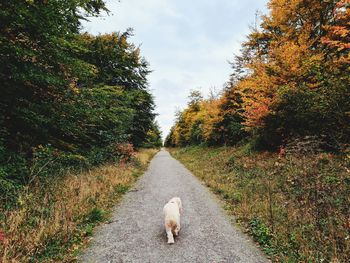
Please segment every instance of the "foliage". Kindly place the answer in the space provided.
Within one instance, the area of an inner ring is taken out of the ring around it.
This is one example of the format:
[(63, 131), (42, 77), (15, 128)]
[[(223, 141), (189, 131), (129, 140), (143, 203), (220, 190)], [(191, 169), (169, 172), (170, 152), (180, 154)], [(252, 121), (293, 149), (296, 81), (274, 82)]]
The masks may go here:
[(129, 143), (125, 143), (127, 144), (120, 144), (116, 146), (116, 154), (118, 154), (120, 159), (122, 163), (125, 163), (131, 161), (135, 154), (133, 147), (133, 145)]
[[(146, 169), (149, 162), (158, 150), (148, 149), (133, 154), (135, 162), (102, 165), (82, 172), (65, 172), (64, 176), (33, 181), (31, 185), (21, 189), (16, 207), (9, 209), (0, 209), (0, 256), (3, 262), (76, 262), (79, 250), (85, 246), (97, 225), (108, 220), (115, 204), (128, 190), (136, 180), (135, 174), (141, 173)], [(48, 152), (44, 148), (42, 151)]]
[(150, 72), (147, 61), (140, 56), (140, 49), (129, 43), (128, 39), (132, 34), (132, 30), (130, 29), (121, 34), (117, 33), (102, 35), (96, 37), (86, 34), (81, 36), (82, 40), (87, 51), (83, 55), (84, 60), (93, 65), (97, 72), (95, 76), (87, 81), (81, 81), (80, 85), (99, 85), (120, 86), (124, 88), (129, 98), (129, 105), (134, 111), (132, 121), (124, 126), (128, 127), (127, 133), (130, 134), (130, 140), (137, 148), (145, 142), (148, 132), (153, 126), (153, 122), (155, 115), (153, 112), (154, 106), (153, 98), (147, 89), (147, 76)]
[(233, 102), (228, 92), (227, 92), (220, 98), (215, 98), (203, 99), (202, 95), (197, 90), (189, 95), (190, 100), (186, 109), (177, 113), (177, 118), (176, 123), (165, 140), (165, 146), (182, 146), (205, 143), (210, 145), (223, 143), (228, 144), (232, 144), (236, 143), (243, 138), (245, 134), (240, 123), (241, 119), (236, 110)]
[(290, 1), (272, 0), (269, 4), (271, 15), (262, 18), (261, 30), (256, 29), (249, 37), (247, 42), (243, 43), (245, 65), (250, 71), (236, 84), (243, 96), (244, 124), (248, 129), (256, 132), (263, 137), (265, 143), (276, 147), (290, 137), (310, 135), (327, 136), (329, 141), (333, 141), (335, 148), (342, 147), (341, 143), (348, 142), (349, 123), (346, 114), (349, 110), (349, 99), (344, 99), (349, 92), (349, 83), (348, 72), (342, 70), (333, 59), (335, 54), (325, 55), (327, 51), (321, 40), (326, 34), (325, 28), (332, 24), (334, 19), (337, 1)]
[(160, 128), (157, 122), (155, 121), (150, 128), (147, 133), (146, 141), (144, 143), (142, 147), (145, 148), (158, 148), (162, 146), (163, 145)]
[(257, 218), (252, 218), (249, 223), (251, 234), (258, 243), (264, 248), (268, 248), (271, 246), (271, 242), (272, 236), (269, 229), (261, 220)]
[(128, 41), (132, 31), (95, 36), (80, 32), (82, 19), (87, 16), (95, 16), (107, 11), (104, 0), (69, 0), (31, 1), (15, 0), (13, 1), (1, 1), (0, 6), (1, 25), (0, 30), (0, 57), (2, 62), (0, 66), (1, 93), (0, 102), (0, 207), (10, 206), (16, 202), (16, 192), (23, 186), (29, 184), (39, 177), (47, 178), (61, 175), (69, 169), (85, 169), (104, 162), (125, 159), (124, 153), (118, 152), (118, 145), (131, 143), (135, 147), (139, 147), (146, 143), (150, 144), (149, 131), (156, 131), (154, 124), (154, 105), (153, 98), (148, 89), (147, 76), (150, 72), (147, 61), (140, 55), (140, 49)]
[(275, 262), (349, 262), (350, 258), (349, 220), (350, 184), (350, 160), (349, 156), (307, 151), (302, 153), (287, 150), (279, 153), (263, 152), (254, 152), (250, 144), (238, 147), (227, 147), (213, 148), (197, 146), (170, 149), (172, 155), (181, 161), (209, 187), (225, 201), (227, 209), (231, 211), (240, 225), (258, 241), (263, 250)]
[[(191, 104), (179, 114), (175, 124), (167, 141), (168, 145), (178, 146), (204, 143), (221, 144), (234, 144), (249, 135), (255, 139), (260, 148), (275, 149), (294, 138), (306, 136), (315, 136), (328, 140), (328, 150), (338, 151), (346, 149), (349, 145), (350, 124), (349, 115), (350, 110), (349, 45), (349, 0), (322, 1), (314, 0), (310, 1), (300, 0), (291, 1), (285, 0), (270, 0), (268, 5), (270, 13), (262, 17), (260, 26), (253, 28), (242, 46), (241, 54), (232, 61), (233, 72), (221, 96), (213, 100), (201, 100), (195, 112)], [(191, 127), (193, 127), (197, 140), (190, 139)]]
[(323, 43), (330, 47), (335, 54), (337, 62), (344, 63), (344, 66), (348, 68), (348, 64), (350, 63), (350, 26), (348, 22), (350, 18), (350, 7), (349, 9), (350, 1), (348, 0), (339, 0), (336, 4), (333, 10), (333, 19), (332, 23), (328, 24), (324, 27), (327, 32), (325, 36), (322, 39)]

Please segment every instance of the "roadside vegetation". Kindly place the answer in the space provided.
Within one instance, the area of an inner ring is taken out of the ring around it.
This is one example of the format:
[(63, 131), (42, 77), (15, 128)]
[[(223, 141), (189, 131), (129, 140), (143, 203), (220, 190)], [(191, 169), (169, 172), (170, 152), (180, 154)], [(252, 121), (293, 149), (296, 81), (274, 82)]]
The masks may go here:
[(324, 150), (340, 152), (348, 150), (350, 139), (350, 37), (350, 29), (349, 25), (350, 15), (349, 0), (320, 1), (316, 0), (307, 1), (303, 0), (269, 0), (269, 13), (260, 19), (242, 44), (241, 53), (231, 61), (232, 73), (222, 92), (205, 98), (197, 91), (191, 92), (188, 107), (177, 113), (176, 121), (165, 141), (167, 146), (182, 146), (206, 143), (210, 145), (233, 145), (245, 138), (254, 139), (256, 148), (274, 150), (297, 139), (302, 141), (304, 137), (313, 136)]
[[(0, 109), (0, 257), (3, 262), (67, 261), (70, 257), (70, 252), (90, 235), (95, 223), (104, 219), (105, 213), (114, 200), (127, 190), (139, 172), (145, 167), (134, 156), (135, 150), (146, 148), (159, 148), (162, 144), (158, 125), (155, 121), (154, 100), (148, 88), (147, 76), (150, 72), (148, 62), (142, 57), (140, 49), (129, 41), (132, 30), (95, 36), (84, 32), (80, 22), (89, 17), (109, 13), (103, 0), (52, 0), (48, 1), (34, 0), (15, 0), (0, 2), (0, 80), (1, 84)], [(136, 155), (147, 155), (145, 162), (154, 150), (142, 151)]]
[(231, 61), (232, 73), (223, 90), (205, 99), (199, 91), (192, 91), (186, 108), (177, 112), (176, 120), (165, 141), (166, 147), (180, 147), (171, 150), (174, 156), (185, 163), (188, 168), (208, 184), (212, 189), (226, 200), (238, 220), (253, 236), (267, 254), (276, 262), (349, 262), (350, 232), (349, 202), (350, 190), (350, 59), (350, 0), (320, 1), (316, 0), (306, 1), (270, 0), (268, 4), (269, 13), (259, 18), (242, 45), (241, 52)]
[(328, 153), (287, 154), (282, 156), (272, 152), (257, 152), (251, 149), (249, 144), (238, 147), (206, 147), (196, 146), (170, 149), (171, 154), (180, 161), (206, 184), (210, 189), (224, 200), (226, 204), (225, 209), (234, 216), (245, 232), (249, 233), (260, 246), (265, 253), (275, 262), (349, 262), (350, 258), (350, 205), (350, 156), (346, 157)]
[(2, 243), (0, 253), (1, 262), (71, 262), (76, 259), (79, 251), (89, 240), (93, 233), (94, 227), (102, 222), (108, 222), (110, 212), (122, 195), (126, 193), (137, 179), (143, 172), (151, 159), (158, 150), (149, 149), (136, 152), (128, 152), (130, 160), (116, 164), (107, 164), (79, 173), (70, 172), (59, 178), (26, 186), (20, 193), (18, 199), (18, 204), (15, 209), (3, 211), (0, 226), (5, 232), (1, 232)]

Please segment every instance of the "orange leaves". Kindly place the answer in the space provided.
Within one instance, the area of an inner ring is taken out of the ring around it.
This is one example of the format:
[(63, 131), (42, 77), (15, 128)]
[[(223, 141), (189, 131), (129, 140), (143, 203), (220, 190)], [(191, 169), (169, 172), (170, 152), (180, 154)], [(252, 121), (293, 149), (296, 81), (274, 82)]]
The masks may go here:
[(130, 143), (122, 143), (116, 145), (116, 154), (119, 156), (120, 160), (121, 163), (124, 164), (128, 162), (137, 155), (132, 144)]
[[(269, 0), (270, 14), (261, 17), (262, 23), (253, 29), (242, 46), (241, 54), (232, 62), (233, 72), (224, 93), (219, 99), (198, 101), (196, 111), (190, 104), (174, 128), (179, 137), (190, 143), (193, 133), (202, 135), (201, 139), (206, 142), (211, 141), (227, 143), (235, 143), (247, 134), (244, 129), (258, 135), (265, 136), (265, 144), (275, 147), (291, 136), (307, 134), (322, 134), (330, 133), (333, 138), (335, 125), (330, 123), (339, 123), (341, 127), (346, 127), (347, 120), (344, 113), (348, 112), (348, 75), (344, 74), (349, 67), (344, 68), (343, 62), (350, 64), (350, 0), (327, 1), (311, 0)], [(345, 137), (343, 132), (340, 137)]]
[(333, 21), (329, 25), (325, 25), (324, 28), (327, 32), (327, 35), (322, 38), (322, 42), (329, 47), (333, 49), (339, 59), (335, 59), (336, 62), (345, 63), (350, 63), (350, 0), (339, 0), (333, 11)]
[(317, 26), (313, 21), (320, 20), (320, 15), (324, 7), (322, 1), (316, 0), (271, 0), (268, 5), (271, 11), (270, 16), (264, 19), (268, 21), (268, 27), (264, 28), (278, 28), (279, 34), (275, 36), (279, 37), (277, 38), (284, 37), (291, 38), (291, 37), (295, 38), (302, 34), (309, 35)]
[(254, 63), (249, 66), (253, 69), (253, 74), (252, 74), (244, 79), (239, 83), (238, 83), (237, 87), (241, 92), (243, 103), (243, 115), (246, 121), (244, 123), (248, 130), (252, 127), (262, 127), (264, 124), (263, 120), (270, 112), (270, 104), (272, 103), (276, 89), (276, 85), (277, 79), (274, 75), (268, 75), (269, 67), (271, 71), (277, 70), (274, 65), (269, 65), (259, 62)]
[(248, 131), (250, 127), (263, 127), (264, 125), (264, 118), (272, 112), (269, 108), (270, 105), (272, 100), (267, 98), (262, 98), (258, 101), (254, 102), (246, 106), (244, 115), (246, 119), (245, 123), (244, 124), (248, 129)]
[[(260, 31), (254, 30), (249, 36), (247, 41), (242, 46), (251, 48), (245, 61), (250, 61), (243, 66), (249, 69), (249, 73), (236, 84), (242, 96), (243, 104), (243, 115), (245, 119), (244, 125), (249, 129), (254, 128), (260, 128), (265, 126), (264, 119), (268, 116), (275, 113), (272, 108), (280, 102), (280, 91), (287, 87), (293, 90), (302, 84), (310, 88), (317, 88), (320, 84), (318, 78), (310, 74), (313, 68), (317, 68), (324, 62), (324, 55), (322, 50), (314, 47), (320, 44), (318, 36), (321, 18), (326, 15), (322, 13), (325, 6), (318, 0), (305, 1), (303, 0), (270, 0), (269, 7), (271, 11), (270, 16), (264, 16)], [(265, 36), (264, 43), (268, 43), (264, 46), (256, 45), (261, 36)], [(262, 48), (264, 48), (264, 52), (260, 53)]]

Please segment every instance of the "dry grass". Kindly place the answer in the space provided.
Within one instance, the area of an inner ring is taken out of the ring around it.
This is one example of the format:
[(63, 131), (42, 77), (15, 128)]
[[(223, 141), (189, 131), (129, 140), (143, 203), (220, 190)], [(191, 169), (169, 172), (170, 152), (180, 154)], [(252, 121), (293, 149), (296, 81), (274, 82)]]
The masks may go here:
[(135, 160), (128, 164), (112, 165), (107, 165), (79, 174), (67, 174), (63, 179), (35, 185), (23, 192), (19, 200), (18, 209), (8, 212), (4, 211), (5, 219), (1, 226), (5, 233), (2, 239), (0, 254), (2, 262), (69, 262), (74, 261), (75, 256), (79, 250), (88, 240), (94, 226), (100, 222), (106, 220), (108, 212), (115, 203), (128, 189), (147, 166), (149, 161), (157, 151), (150, 149), (139, 151)]
[(250, 233), (261, 246), (264, 251), (276, 262), (350, 262), (350, 156), (337, 156), (329, 154), (287, 155), (282, 157), (272, 153), (261, 153), (251, 152), (248, 147), (234, 148), (225, 147), (217, 148), (191, 147), (179, 149), (170, 149), (172, 155), (181, 161), (196, 175), (201, 179), (217, 194), (226, 201), (228, 211), (232, 212), (244, 230)]

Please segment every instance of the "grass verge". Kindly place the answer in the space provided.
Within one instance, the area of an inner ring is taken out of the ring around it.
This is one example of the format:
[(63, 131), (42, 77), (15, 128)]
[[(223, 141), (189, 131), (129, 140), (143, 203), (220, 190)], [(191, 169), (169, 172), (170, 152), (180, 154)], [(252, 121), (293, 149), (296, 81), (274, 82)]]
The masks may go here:
[(0, 258), (2, 262), (71, 262), (75, 260), (80, 250), (88, 241), (96, 225), (107, 220), (112, 207), (128, 190), (147, 167), (150, 160), (156, 154), (157, 150), (151, 149), (146, 149), (138, 152), (131, 162), (117, 165), (109, 164), (78, 174), (72, 173), (58, 179), (38, 183), (24, 190), (20, 196), (16, 209), (9, 211), (0, 211)]
[(226, 209), (234, 215), (244, 231), (252, 235), (255, 240), (266, 254), (275, 262), (350, 262), (350, 156), (338, 156), (330, 154), (320, 154), (298, 155), (288, 154), (283, 157), (273, 153), (251, 151), (248, 146), (234, 148), (230, 147), (211, 148), (205, 147), (194, 147), (169, 149), (172, 155), (181, 162), (227, 203)]

